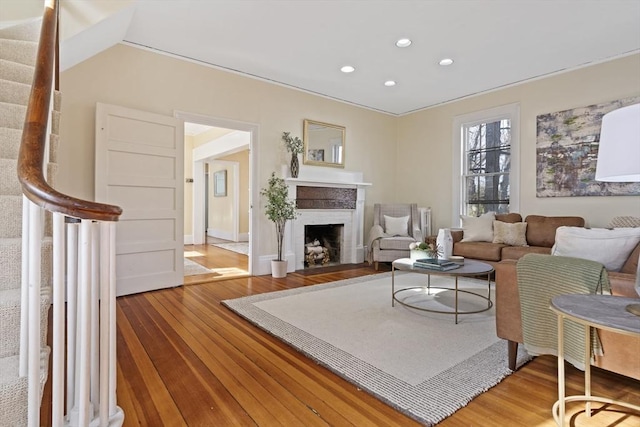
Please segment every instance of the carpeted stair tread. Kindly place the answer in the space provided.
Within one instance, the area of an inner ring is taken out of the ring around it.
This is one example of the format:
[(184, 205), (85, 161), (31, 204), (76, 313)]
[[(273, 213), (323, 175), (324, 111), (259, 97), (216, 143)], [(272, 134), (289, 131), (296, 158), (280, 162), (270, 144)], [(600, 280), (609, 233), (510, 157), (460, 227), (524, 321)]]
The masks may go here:
[(52, 107), (54, 111), (60, 112), (61, 110), (62, 95), (60, 91), (56, 90), (55, 89), (53, 96), (53, 105)]
[[(21, 254), (22, 238), (0, 239), (0, 290), (19, 288), (21, 283)], [(45, 237), (42, 246), (42, 259), (41, 263), (42, 281), (41, 286), (51, 286), (52, 282), (52, 239), (49, 237)]]
[(21, 129), (23, 128), (26, 115), (26, 111), (27, 107), (23, 105), (13, 104), (12, 103), (0, 102), (0, 127), (5, 127), (15, 129)]
[(0, 102), (4, 102), (22, 105), (27, 105), (31, 89), (31, 85), (7, 80), (0, 80)]
[[(5, 426), (27, 426), (27, 377), (18, 377), (19, 358), (17, 355), (0, 359), (0, 425)], [(42, 394), (48, 373), (48, 362), (50, 350), (48, 346), (41, 350), (40, 359), (40, 393)]]
[(0, 29), (0, 38), (6, 39), (21, 40), (36, 42), (38, 41), (42, 24), (42, 18), (31, 18), (10, 27)]
[(52, 188), (56, 188), (57, 184), (58, 169), (58, 165), (54, 163), (48, 163), (47, 166), (47, 174), (46, 178), (47, 182)]
[(22, 210), (23, 198), (19, 195), (16, 196), (12, 195), (0, 195), (0, 206), (2, 207), (0, 210), (0, 238), (17, 238), (21, 236), (22, 232), (21, 228), (22, 220)]
[(31, 85), (33, 80), (34, 71), (34, 67), (29, 65), (22, 64), (12, 61), (5, 60), (0, 58), (0, 79), (8, 80)]
[(20, 184), (17, 178), (17, 161), (10, 159), (0, 159), (0, 195), (21, 195), (22, 193)]
[(55, 134), (59, 134), (61, 113), (59, 111), (53, 110), (51, 113), (51, 121), (50, 119), (51, 127), (51, 133)]
[(58, 159), (58, 153), (60, 141), (59, 135), (52, 134), (51, 136), (50, 134), (49, 149), (49, 161), (52, 163), (57, 163)]
[(21, 40), (5, 39), (0, 39), (0, 49), (3, 59), (27, 65), (33, 66), (36, 64), (37, 48), (37, 42)]
[(7, 159), (12, 159), (16, 160), (18, 156), (19, 151), (19, 147), (23, 132), (22, 129), (17, 129), (2, 127), (0, 127), (0, 158)]
[[(5, 357), (19, 354), (20, 338), (21, 296), (21, 288), (0, 291), (0, 328), (3, 332), (0, 335), (0, 357)], [(41, 288), (40, 309), (40, 317), (45, 319), (48, 315), (48, 311), (51, 306), (51, 287)], [(41, 345), (45, 347), (47, 331), (41, 329)]]

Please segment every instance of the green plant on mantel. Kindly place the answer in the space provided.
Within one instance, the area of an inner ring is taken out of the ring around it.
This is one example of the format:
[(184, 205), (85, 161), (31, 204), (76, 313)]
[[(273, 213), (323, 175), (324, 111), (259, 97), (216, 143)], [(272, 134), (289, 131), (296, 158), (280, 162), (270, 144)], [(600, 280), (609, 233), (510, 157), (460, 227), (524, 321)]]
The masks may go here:
[(301, 154), (303, 151), (303, 141), (298, 137), (291, 137), (289, 132), (283, 132), (282, 136), (282, 140), (284, 141), (287, 151), (293, 154)]
[(282, 257), (283, 241), (286, 223), (289, 220), (294, 220), (297, 216), (297, 212), (295, 202), (288, 197), (288, 189), (285, 183), (284, 179), (275, 176), (275, 172), (272, 172), (266, 188), (261, 189), (260, 194), (267, 199), (266, 209), (265, 211), (267, 218), (275, 223), (277, 238), (277, 261), (283, 261)]

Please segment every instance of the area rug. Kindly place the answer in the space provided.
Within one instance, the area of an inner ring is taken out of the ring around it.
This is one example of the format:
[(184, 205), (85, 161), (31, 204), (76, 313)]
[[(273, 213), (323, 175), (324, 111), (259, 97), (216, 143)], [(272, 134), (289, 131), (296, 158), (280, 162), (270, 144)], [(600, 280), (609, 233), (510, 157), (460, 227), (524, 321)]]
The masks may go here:
[(228, 243), (215, 243), (211, 245), (224, 249), (232, 251), (238, 253), (246, 255), (248, 254), (249, 244), (248, 242), (232, 242)]
[[(287, 343), (315, 361), (419, 422), (429, 426), (436, 424), (509, 375), (506, 344), (496, 336), (494, 311), (459, 316), (459, 324), (455, 324), (452, 315), (425, 312), (407, 308), (397, 303), (391, 307), (391, 272), (376, 275), (223, 301), (224, 305), (261, 328)], [(426, 308), (445, 310), (453, 305), (453, 292), (433, 290), (429, 296), (422, 290), (408, 291), (401, 297)], [(425, 285), (426, 275), (411, 273), (396, 273), (396, 287), (411, 287)], [(468, 310), (483, 308), (487, 302), (460, 292), (459, 305)], [(460, 288), (487, 294), (487, 281), (460, 279)], [(452, 286), (452, 278), (432, 276), (431, 286)], [(527, 360), (527, 353), (519, 353), (519, 365)]]
[(211, 270), (195, 262), (188, 259), (189, 258), (184, 258), (184, 270), (183, 275), (188, 276), (206, 274), (214, 273)]

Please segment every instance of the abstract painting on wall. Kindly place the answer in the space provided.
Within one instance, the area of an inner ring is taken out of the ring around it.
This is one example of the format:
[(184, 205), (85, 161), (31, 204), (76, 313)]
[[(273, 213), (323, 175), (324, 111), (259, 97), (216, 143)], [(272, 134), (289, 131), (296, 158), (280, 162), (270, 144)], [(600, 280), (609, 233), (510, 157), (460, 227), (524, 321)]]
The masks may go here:
[(536, 169), (536, 181), (537, 197), (598, 196), (611, 196), (640, 195), (640, 183), (620, 183), (595, 181), (595, 174), (600, 134), (601, 123), (603, 115), (613, 110), (640, 102), (640, 96), (594, 105), (541, 115), (537, 116)]

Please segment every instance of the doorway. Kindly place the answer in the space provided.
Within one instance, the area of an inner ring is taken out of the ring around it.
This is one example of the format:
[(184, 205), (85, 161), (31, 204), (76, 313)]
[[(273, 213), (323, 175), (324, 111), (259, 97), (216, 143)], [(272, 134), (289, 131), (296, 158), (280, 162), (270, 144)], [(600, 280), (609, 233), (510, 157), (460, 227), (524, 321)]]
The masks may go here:
[[(185, 255), (185, 265), (191, 261), (202, 264), (209, 272), (196, 272), (194, 277), (185, 277), (185, 284), (219, 280), (235, 277), (251, 275), (255, 258), (253, 252), (255, 247), (256, 225), (252, 219), (252, 211), (256, 175), (253, 171), (256, 160), (257, 125), (231, 121), (181, 112), (174, 115), (183, 120), (185, 129), (185, 228), (184, 233)], [(216, 256), (211, 256), (211, 251), (218, 251)]]

